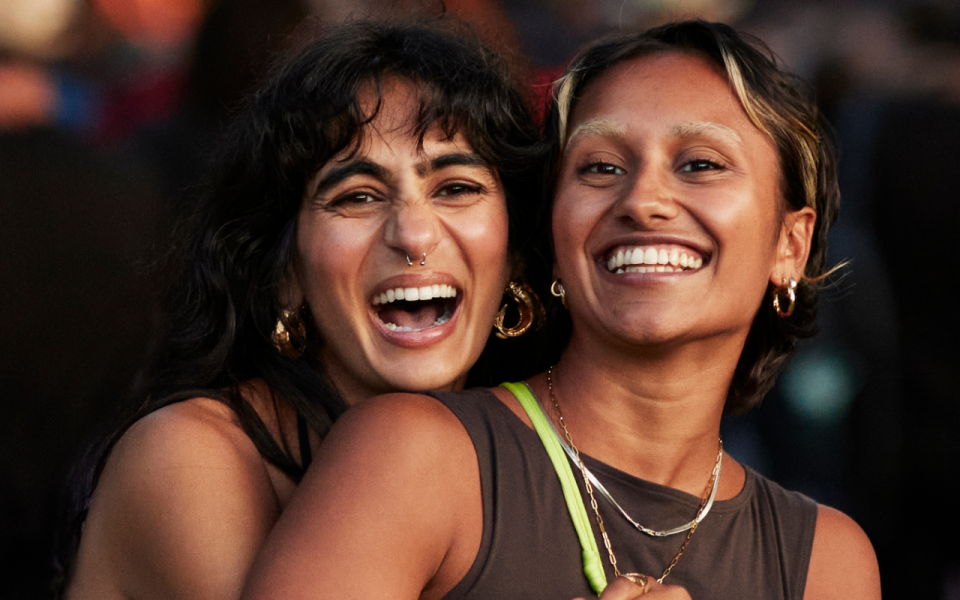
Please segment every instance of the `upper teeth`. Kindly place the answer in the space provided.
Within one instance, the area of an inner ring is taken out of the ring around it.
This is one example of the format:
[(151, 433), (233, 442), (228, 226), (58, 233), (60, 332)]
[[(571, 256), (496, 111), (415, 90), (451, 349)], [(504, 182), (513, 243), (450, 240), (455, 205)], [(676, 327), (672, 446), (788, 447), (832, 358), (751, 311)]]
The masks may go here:
[(454, 298), (457, 294), (457, 289), (452, 286), (441, 284), (435, 284), (430, 286), (402, 288), (400, 287), (388, 290), (377, 295), (373, 299), (373, 305), (387, 304), (397, 300), (416, 301), (424, 301), (436, 298)]
[(677, 267), (684, 269), (696, 269), (702, 266), (703, 259), (697, 256), (689, 255), (685, 252), (675, 248), (670, 249), (650, 247), (638, 247), (630, 249), (620, 249), (608, 258), (607, 267), (609, 271), (618, 273), (626, 271), (623, 267), (633, 265), (645, 265), (664, 266), (664, 272), (669, 265), (671, 272)]

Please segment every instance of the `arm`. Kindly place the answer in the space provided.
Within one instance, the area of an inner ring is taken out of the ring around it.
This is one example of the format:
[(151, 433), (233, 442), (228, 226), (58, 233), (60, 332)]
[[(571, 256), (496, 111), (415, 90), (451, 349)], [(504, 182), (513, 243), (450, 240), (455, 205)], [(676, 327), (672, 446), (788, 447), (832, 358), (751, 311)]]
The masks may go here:
[(423, 396), (397, 394), (371, 400), (353, 408), (341, 418), (323, 443), (317, 457), (268, 540), (252, 572), (243, 598), (396, 598), (441, 597), (464, 576), (475, 558), (482, 531), (482, 506), (476, 453), (469, 437), (458, 420), (436, 400)]
[(881, 598), (879, 571), (876, 556), (871, 543), (861, 528), (850, 518), (837, 510), (824, 506), (819, 506), (810, 562), (804, 596), (805, 600), (877, 599)]
[(82, 535), (76, 569), (68, 594), (69, 599), (237, 598), (254, 556), (281, 511), (266, 465), (227, 407), (213, 400), (196, 399), (165, 407), (139, 421), (126, 432), (111, 453), (94, 494)]

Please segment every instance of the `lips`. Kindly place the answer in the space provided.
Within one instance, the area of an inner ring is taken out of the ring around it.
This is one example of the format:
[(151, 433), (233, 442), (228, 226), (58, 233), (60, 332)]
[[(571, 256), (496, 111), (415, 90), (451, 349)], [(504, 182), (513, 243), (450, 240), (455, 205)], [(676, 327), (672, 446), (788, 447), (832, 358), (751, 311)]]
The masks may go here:
[(445, 284), (434, 284), (415, 287), (392, 287), (374, 295), (372, 302), (375, 314), (387, 329), (396, 332), (418, 332), (440, 326), (448, 322), (455, 312), (462, 295), (455, 287)]
[(608, 271), (615, 274), (626, 273), (637, 273), (690, 271), (698, 269), (704, 264), (703, 256), (697, 251), (689, 247), (670, 244), (660, 244), (644, 246), (621, 246), (613, 248), (606, 254), (605, 265)]

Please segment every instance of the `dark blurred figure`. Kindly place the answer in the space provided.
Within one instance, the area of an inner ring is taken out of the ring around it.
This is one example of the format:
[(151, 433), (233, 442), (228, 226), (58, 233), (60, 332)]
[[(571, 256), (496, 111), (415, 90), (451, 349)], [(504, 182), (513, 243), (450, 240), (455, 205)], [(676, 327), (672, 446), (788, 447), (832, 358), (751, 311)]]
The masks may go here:
[[(878, 129), (873, 166), (873, 187), (871, 198), (876, 214), (876, 229), (895, 293), (900, 328), (899, 345), (904, 410), (900, 412), (902, 432), (902, 466), (905, 477), (899, 513), (887, 526), (896, 540), (898, 552), (884, 589), (892, 597), (960, 599), (960, 549), (954, 542), (960, 535), (960, 525), (954, 517), (957, 497), (952, 481), (960, 469), (960, 393), (956, 385), (960, 364), (960, 323), (954, 314), (955, 290), (946, 260), (956, 248), (960, 223), (960, 196), (958, 192), (956, 156), (960, 155), (960, 100), (919, 98), (891, 104), (883, 113)], [(955, 75), (960, 84), (960, 68)]]
[(0, 577), (4, 598), (38, 598), (45, 590), (50, 574), (55, 511), (67, 470), (79, 456), (78, 450), (111, 416), (144, 358), (154, 320), (154, 297), (148, 281), (139, 277), (157, 233), (161, 202), (150, 182), (109, 164), (71, 136), (52, 129), (33, 129), (21, 132), (0, 132), (0, 290), (0, 412), (0, 525)]
[(111, 35), (103, 32), (113, 17), (90, 13), (90, 7), (125, 9), (122, 3), (102, 1), (71, 10), (83, 43), (65, 45), (72, 54), (47, 55), (17, 48), (0, 35), (0, 145), (0, 349), (0, 553), (0, 597), (13, 600), (49, 597), (54, 572), (54, 536), (69, 495), (68, 474), (91, 444), (129, 410), (127, 398), (146, 359), (159, 317), (149, 267), (179, 211), (177, 200), (204, 167), (206, 149), (229, 110), (255, 82), (285, 38), (308, 13), (301, 1), (231, 0), (201, 4), (212, 9), (202, 24), (192, 25), (186, 13), (173, 20), (177, 50), (163, 49), (163, 35), (149, 42), (124, 36), (148, 35), (152, 21), (123, 21)]

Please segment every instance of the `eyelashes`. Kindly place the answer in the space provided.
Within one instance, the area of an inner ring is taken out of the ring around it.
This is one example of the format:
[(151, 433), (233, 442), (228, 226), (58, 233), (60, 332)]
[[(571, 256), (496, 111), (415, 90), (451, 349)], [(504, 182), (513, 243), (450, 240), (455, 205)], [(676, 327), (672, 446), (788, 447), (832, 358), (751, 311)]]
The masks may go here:
[[(614, 177), (626, 175), (626, 169), (610, 162), (591, 160), (581, 164), (575, 169), (579, 175), (587, 177)], [(677, 168), (677, 172), (683, 174), (692, 174), (724, 170), (728, 168), (721, 162), (706, 158), (694, 158), (685, 161)]]
[[(352, 190), (334, 197), (321, 204), (326, 209), (332, 211), (359, 211), (376, 210), (391, 203), (391, 198), (389, 194), (371, 190)], [(438, 186), (429, 196), (446, 203), (470, 202), (475, 197), (484, 195), (488, 192), (487, 188), (479, 183), (456, 181)]]

